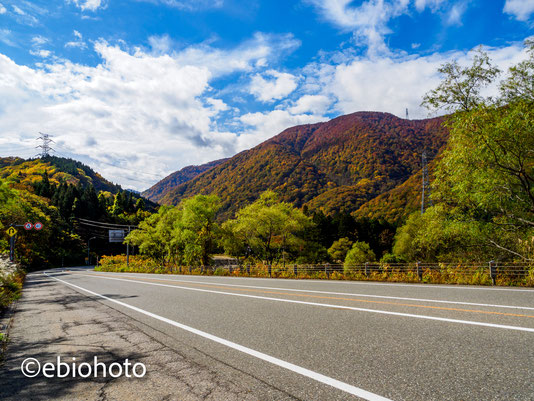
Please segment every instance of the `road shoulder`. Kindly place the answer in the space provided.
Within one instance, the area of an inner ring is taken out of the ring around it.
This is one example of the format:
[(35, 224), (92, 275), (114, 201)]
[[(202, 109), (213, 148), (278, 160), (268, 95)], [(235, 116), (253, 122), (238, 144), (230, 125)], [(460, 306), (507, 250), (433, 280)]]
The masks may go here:
[[(88, 296), (37, 273), (28, 276), (22, 296), (17, 305), (5, 361), (0, 368), (0, 384), (3, 399), (110, 400), (259, 400), (291, 399), (287, 395), (246, 374), (236, 371), (205, 355), (192, 355), (201, 353), (195, 350), (175, 348), (184, 345), (162, 333), (155, 333), (153, 329)], [(46, 378), (41, 375), (34, 378), (25, 378), (20, 369), (21, 362), (28, 358), (35, 358), (42, 363), (56, 361), (57, 355), (69, 363), (75, 357), (77, 363), (93, 361), (94, 355), (103, 363), (122, 362), (127, 359), (132, 363), (143, 363), (148, 373), (142, 378), (65, 378)]]

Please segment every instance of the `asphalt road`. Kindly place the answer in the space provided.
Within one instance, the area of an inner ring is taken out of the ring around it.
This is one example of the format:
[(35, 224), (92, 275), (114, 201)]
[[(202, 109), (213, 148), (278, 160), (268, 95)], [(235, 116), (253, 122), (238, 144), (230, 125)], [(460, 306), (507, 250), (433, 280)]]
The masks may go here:
[(297, 399), (308, 400), (390, 399), (401, 400), (534, 400), (534, 290), (530, 289), (325, 281), (107, 273), (73, 269), (65, 272), (49, 271), (47, 279), (63, 284), (53, 290), (67, 286), (97, 302), (105, 304), (153, 328), (154, 332), (174, 339), (176, 349), (196, 349), (231, 370), (237, 370)]

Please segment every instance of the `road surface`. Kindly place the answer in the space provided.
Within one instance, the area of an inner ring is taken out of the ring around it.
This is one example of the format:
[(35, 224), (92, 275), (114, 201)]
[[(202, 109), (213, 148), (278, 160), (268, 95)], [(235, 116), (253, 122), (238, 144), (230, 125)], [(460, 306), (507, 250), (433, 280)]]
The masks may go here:
[(33, 274), (54, 293), (75, 291), (94, 304), (103, 304), (152, 329), (151, 336), (165, 336), (167, 344), (186, 353), (188, 349), (202, 351), (202, 364), (213, 363), (229, 377), (238, 373), (258, 385), (258, 397), (265, 397), (265, 385), (288, 399), (311, 400), (382, 400), (529, 400), (534, 398), (534, 290), (522, 288), (476, 287), (357, 282), (162, 275), (93, 272), (85, 269), (67, 270)]

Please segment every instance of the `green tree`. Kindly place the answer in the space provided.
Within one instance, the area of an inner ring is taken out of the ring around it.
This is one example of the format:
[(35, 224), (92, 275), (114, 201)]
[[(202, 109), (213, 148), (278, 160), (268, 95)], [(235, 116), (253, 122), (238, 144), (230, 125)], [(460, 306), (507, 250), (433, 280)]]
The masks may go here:
[[(501, 97), (497, 99), (483, 99), (480, 95), (480, 89), (492, 81), (498, 74), (484, 53), (476, 54), (472, 68), (461, 69), (447, 65), (439, 71), (445, 73), (444, 83), (425, 97), (424, 104), (433, 107), (443, 107), (457, 111), (446, 121), (450, 131), (449, 144), (437, 166), (433, 200), (447, 207), (445, 225), (463, 222), (472, 227), (476, 227), (476, 242), (493, 247), (493, 253), (503, 257), (529, 259), (521, 250), (521, 244), (534, 235), (534, 111), (532, 99), (532, 88), (534, 80), (534, 42), (529, 41), (529, 59), (510, 69), (509, 76), (501, 84)], [(458, 83), (458, 76), (463, 77), (462, 85), (456, 87), (450, 83)]]
[(199, 266), (197, 265), (208, 266), (210, 263), (210, 256), (214, 249), (219, 228), (215, 221), (216, 215), (220, 208), (220, 199), (215, 195), (196, 195), (195, 197), (182, 201), (178, 207), (181, 211), (181, 217), (173, 233), (175, 243), (182, 244), (183, 248), (184, 261), (189, 265)]
[(356, 241), (353, 245), (347, 254), (344, 263), (344, 271), (347, 272), (351, 270), (356, 266), (368, 262), (372, 262), (376, 261), (376, 255), (371, 249), (368, 243), (360, 241)]
[(259, 199), (237, 212), (235, 219), (229, 220), (223, 224), (226, 234), (232, 236), (224, 242), (226, 251), (230, 253), (243, 252), (244, 249), (250, 249), (254, 255), (270, 263), (284, 256), (287, 251), (297, 251), (304, 246), (304, 242), (301, 238), (302, 231), (311, 225), (310, 219), (300, 210), (285, 202), (279, 202), (278, 197), (272, 190), (262, 193)]
[(349, 238), (344, 237), (334, 242), (330, 248), (328, 249), (328, 253), (332, 260), (337, 263), (340, 263), (345, 260), (347, 253), (351, 249), (353, 242), (348, 239)]

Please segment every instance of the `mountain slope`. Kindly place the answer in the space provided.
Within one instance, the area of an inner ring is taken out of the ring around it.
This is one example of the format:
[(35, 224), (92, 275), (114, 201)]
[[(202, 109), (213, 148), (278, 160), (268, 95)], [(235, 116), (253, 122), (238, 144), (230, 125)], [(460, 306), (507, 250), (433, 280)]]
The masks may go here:
[(403, 183), (421, 168), (420, 154), (426, 149), (429, 160), (433, 158), (446, 143), (447, 131), (441, 126), (442, 118), (423, 120), (404, 120), (387, 113), (360, 112), (339, 117), (328, 122), (289, 128), (273, 138), (249, 150), (242, 152), (191, 180), (180, 185), (167, 192), (161, 199), (162, 204), (176, 204), (182, 199), (201, 193), (216, 193), (222, 200), (223, 217), (229, 217), (242, 206), (255, 200), (263, 190), (271, 189), (279, 193), (282, 200), (313, 209), (320, 209), (327, 213), (344, 210), (350, 212), (358, 210), (363, 204)]
[(11, 182), (16, 186), (28, 187), (41, 180), (45, 170), (51, 182), (57, 184), (64, 182), (76, 185), (80, 184), (84, 187), (90, 184), (93, 185), (96, 191), (106, 191), (115, 193), (121, 190), (120, 186), (112, 183), (101, 176), (101, 175), (82, 163), (74, 160), (52, 156), (43, 158), (31, 159), (27, 160), (16, 157), (8, 157), (0, 158), (0, 177)]
[(222, 159), (214, 161), (201, 165), (194, 165), (185, 167), (180, 170), (173, 173), (163, 179), (148, 189), (142, 192), (141, 195), (149, 199), (154, 202), (159, 202), (165, 194), (174, 188), (182, 184), (219, 165), (229, 159)]

